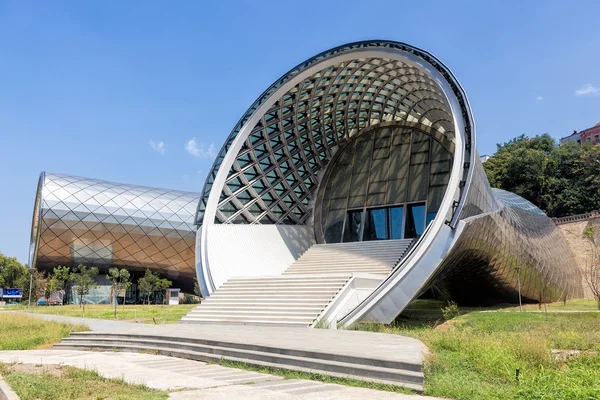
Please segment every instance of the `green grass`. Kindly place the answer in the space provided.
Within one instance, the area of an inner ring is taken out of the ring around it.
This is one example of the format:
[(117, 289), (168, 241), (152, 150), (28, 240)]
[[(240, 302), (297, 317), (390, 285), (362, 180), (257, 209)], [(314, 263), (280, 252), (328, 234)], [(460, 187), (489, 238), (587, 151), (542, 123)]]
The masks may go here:
[(0, 365), (0, 371), (7, 382), (22, 400), (95, 399), (125, 399), (141, 400), (168, 399), (168, 393), (150, 389), (146, 386), (129, 384), (121, 380), (103, 378), (94, 371), (84, 370), (72, 367), (60, 367), (60, 374), (42, 373), (28, 373), (13, 371), (10, 365)]
[(82, 325), (78, 325), (74, 326), (69, 324), (47, 321), (25, 315), (0, 311), (0, 350), (22, 350), (47, 347), (50, 345), (59, 341), (63, 338), (69, 336), (71, 331), (85, 331), (89, 329)]
[(300, 379), (317, 381), (327, 383), (336, 384), (354, 387), (359, 387), (405, 394), (416, 394), (413, 390), (400, 386), (364, 381), (356, 379), (335, 377), (314, 373), (310, 373), (280, 368), (276, 368), (238, 362), (222, 359), (219, 364), (225, 367), (241, 369), (266, 374), (280, 376), (286, 379)]
[[(410, 336), (422, 341), (431, 349), (431, 355), (427, 357), (424, 368), (425, 378), (425, 394), (461, 399), (600, 399), (600, 331), (600, 314), (596, 312), (567, 313), (568, 307), (562, 309), (556, 304), (550, 305), (548, 314), (536, 312), (514, 312), (514, 307), (487, 309), (468, 308), (461, 310), (463, 314), (441, 325), (440, 303), (419, 301), (411, 304), (395, 325), (362, 324), (357, 329)], [(556, 361), (550, 349), (581, 350), (584, 354), (564, 362)], [(574, 308), (580, 310), (589, 306), (587, 302), (579, 301), (573, 304)], [(516, 380), (516, 369), (520, 370), (520, 380)]]
[[(197, 305), (184, 305), (171, 306), (159, 305), (132, 305), (118, 306), (117, 315), (117, 320), (134, 321), (150, 324), (176, 323), (185, 315)], [(78, 305), (66, 305), (64, 306), (39, 306), (31, 307), (30, 312), (75, 317), (82, 317), (82, 308)], [(114, 306), (108, 305), (85, 305), (85, 318), (93, 318), (114, 320)], [(14, 310), (27, 311), (27, 306), (21, 306), (19, 307), (10, 307)]]

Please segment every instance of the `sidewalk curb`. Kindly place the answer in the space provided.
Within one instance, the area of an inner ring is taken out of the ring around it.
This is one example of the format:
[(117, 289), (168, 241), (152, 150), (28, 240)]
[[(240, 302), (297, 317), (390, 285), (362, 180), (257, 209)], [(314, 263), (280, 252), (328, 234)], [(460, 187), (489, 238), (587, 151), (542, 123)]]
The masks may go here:
[(20, 400), (19, 396), (15, 393), (7, 383), (2, 377), (2, 375), (0, 375), (0, 400)]

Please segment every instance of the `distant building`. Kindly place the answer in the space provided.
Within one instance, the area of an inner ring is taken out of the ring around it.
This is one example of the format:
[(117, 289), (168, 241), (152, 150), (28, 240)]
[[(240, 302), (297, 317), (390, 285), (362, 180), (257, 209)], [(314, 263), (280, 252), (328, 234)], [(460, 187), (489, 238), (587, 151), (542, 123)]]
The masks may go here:
[(596, 145), (600, 143), (600, 122), (598, 123), (592, 127), (584, 130), (580, 132), (581, 138), (581, 143), (590, 142)]
[(480, 160), (483, 164), (484, 163), (492, 157), (488, 155), (482, 155), (480, 156)]
[(576, 142), (580, 144), (581, 142), (581, 134), (575, 130), (572, 134), (566, 137), (560, 138), (560, 143), (561, 145), (564, 144), (571, 142)]
[(560, 139), (560, 145), (570, 142), (576, 142), (580, 144), (582, 143), (589, 142), (595, 145), (600, 144), (600, 122), (590, 128), (586, 129), (579, 132), (575, 131), (570, 135)]

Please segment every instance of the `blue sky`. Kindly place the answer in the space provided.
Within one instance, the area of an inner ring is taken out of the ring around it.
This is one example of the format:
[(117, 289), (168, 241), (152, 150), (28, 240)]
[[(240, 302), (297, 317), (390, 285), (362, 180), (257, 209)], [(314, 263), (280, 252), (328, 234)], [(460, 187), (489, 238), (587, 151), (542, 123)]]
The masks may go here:
[(469, 96), (477, 125), (479, 153), (493, 153), (495, 145), (522, 133), (533, 135), (546, 132), (557, 138), (600, 122), (600, 32), (598, 28), (599, 1), (558, 1), (306, 1), (72, 1), (4, 1), (0, 2), (0, 252), (27, 261), (31, 217), (38, 174), (43, 170), (123, 182), (199, 192), (214, 155), (242, 113), (266, 87), (293, 66), (319, 52), (347, 42), (377, 38), (403, 41), (432, 52), (454, 71)]

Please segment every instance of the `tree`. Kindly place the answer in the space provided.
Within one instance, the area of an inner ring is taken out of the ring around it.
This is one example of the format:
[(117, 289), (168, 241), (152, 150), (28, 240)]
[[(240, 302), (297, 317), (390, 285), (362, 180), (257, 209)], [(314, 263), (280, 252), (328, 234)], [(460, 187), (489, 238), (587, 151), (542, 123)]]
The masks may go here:
[(147, 301), (147, 304), (149, 304), (149, 299), (154, 290), (158, 276), (154, 274), (148, 269), (146, 269), (144, 276), (138, 279), (138, 289), (142, 295)]
[[(172, 285), (172, 281), (162, 278), (164, 279), (157, 279), (156, 282), (155, 286), (154, 291), (164, 292)], [(163, 296), (163, 305), (166, 301), (166, 296)]]
[[(125, 297), (125, 292), (131, 284), (130, 279), (130, 273), (126, 269), (110, 268), (106, 277), (111, 283), (111, 297), (114, 297), (114, 317), (116, 320), (117, 308), (117, 298), (123, 291), (123, 297)], [(123, 304), (125, 303), (123, 300)]]
[[(29, 299), (30, 285), (31, 284), (31, 299), (34, 304), (36, 304), (39, 296), (40, 289), (45, 287), (46, 280), (45, 273), (34, 269), (35, 270), (28, 270), (27, 275), (22, 278), (22, 284), (19, 285), (19, 287), (23, 287), (23, 299)], [(31, 283), (30, 281), (30, 274), (32, 274), (31, 278)]]
[(66, 288), (67, 282), (71, 280), (70, 268), (65, 266), (59, 266), (54, 269), (52, 274), (47, 277), (49, 278), (45, 281), (44, 294), (48, 302), (54, 293), (65, 290)]
[(24, 282), (28, 282), (29, 274), (27, 265), (21, 263), (14, 257), (8, 257), (0, 253), (0, 287), (7, 288), (20, 288), (24, 289)]
[(71, 272), (70, 276), (73, 283), (73, 287), (76, 295), (80, 297), (80, 304), (82, 307), (82, 316), (85, 316), (85, 311), (84, 296), (89, 295), (90, 290), (98, 286), (98, 285), (95, 279), (99, 272), (97, 267), (87, 267), (81, 264), (78, 266), (73, 268), (73, 272)]
[(149, 304), (150, 295), (156, 291), (161, 291), (165, 290), (171, 286), (172, 282), (167, 279), (161, 279), (158, 275), (153, 273), (148, 269), (146, 269), (144, 276), (138, 279), (138, 289), (143, 296), (147, 299), (147, 304)]
[(202, 297), (201, 289), (200, 288), (199, 283), (196, 277), (194, 277), (194, 294), (199, 297)]
[(530, 201), (552, 217), (559, 217), (584, 213), (600, 208), (600, 146), (586, 144), (569, 143), (559, 146), (549, 135), (545, 134), (531, 138), (522, 135), (502, 144), (498, 144), (496, 154), (483, 164), (487, 176), (491, 186), (510, 191), (519, 195)]
[(53, 293), (54, 293), (59, 290), (58, 288), (59, 284), (56, 278), (52, 276), (51, 276), (46, 280), (44, 288), (44, 295), (46, 299), (46, 304), (48, 305), (51, 299)]
[(592, 225), (585, 228), (583, 235), (588, 241), (591, 248), (591, 258), (588, 263), (584, 272), (584, 278), (597, 302), (598, 309), (600, 310), (600, 250), (599, 252), (600, 244), (600, 232), (596, 230), (594, 226)]

